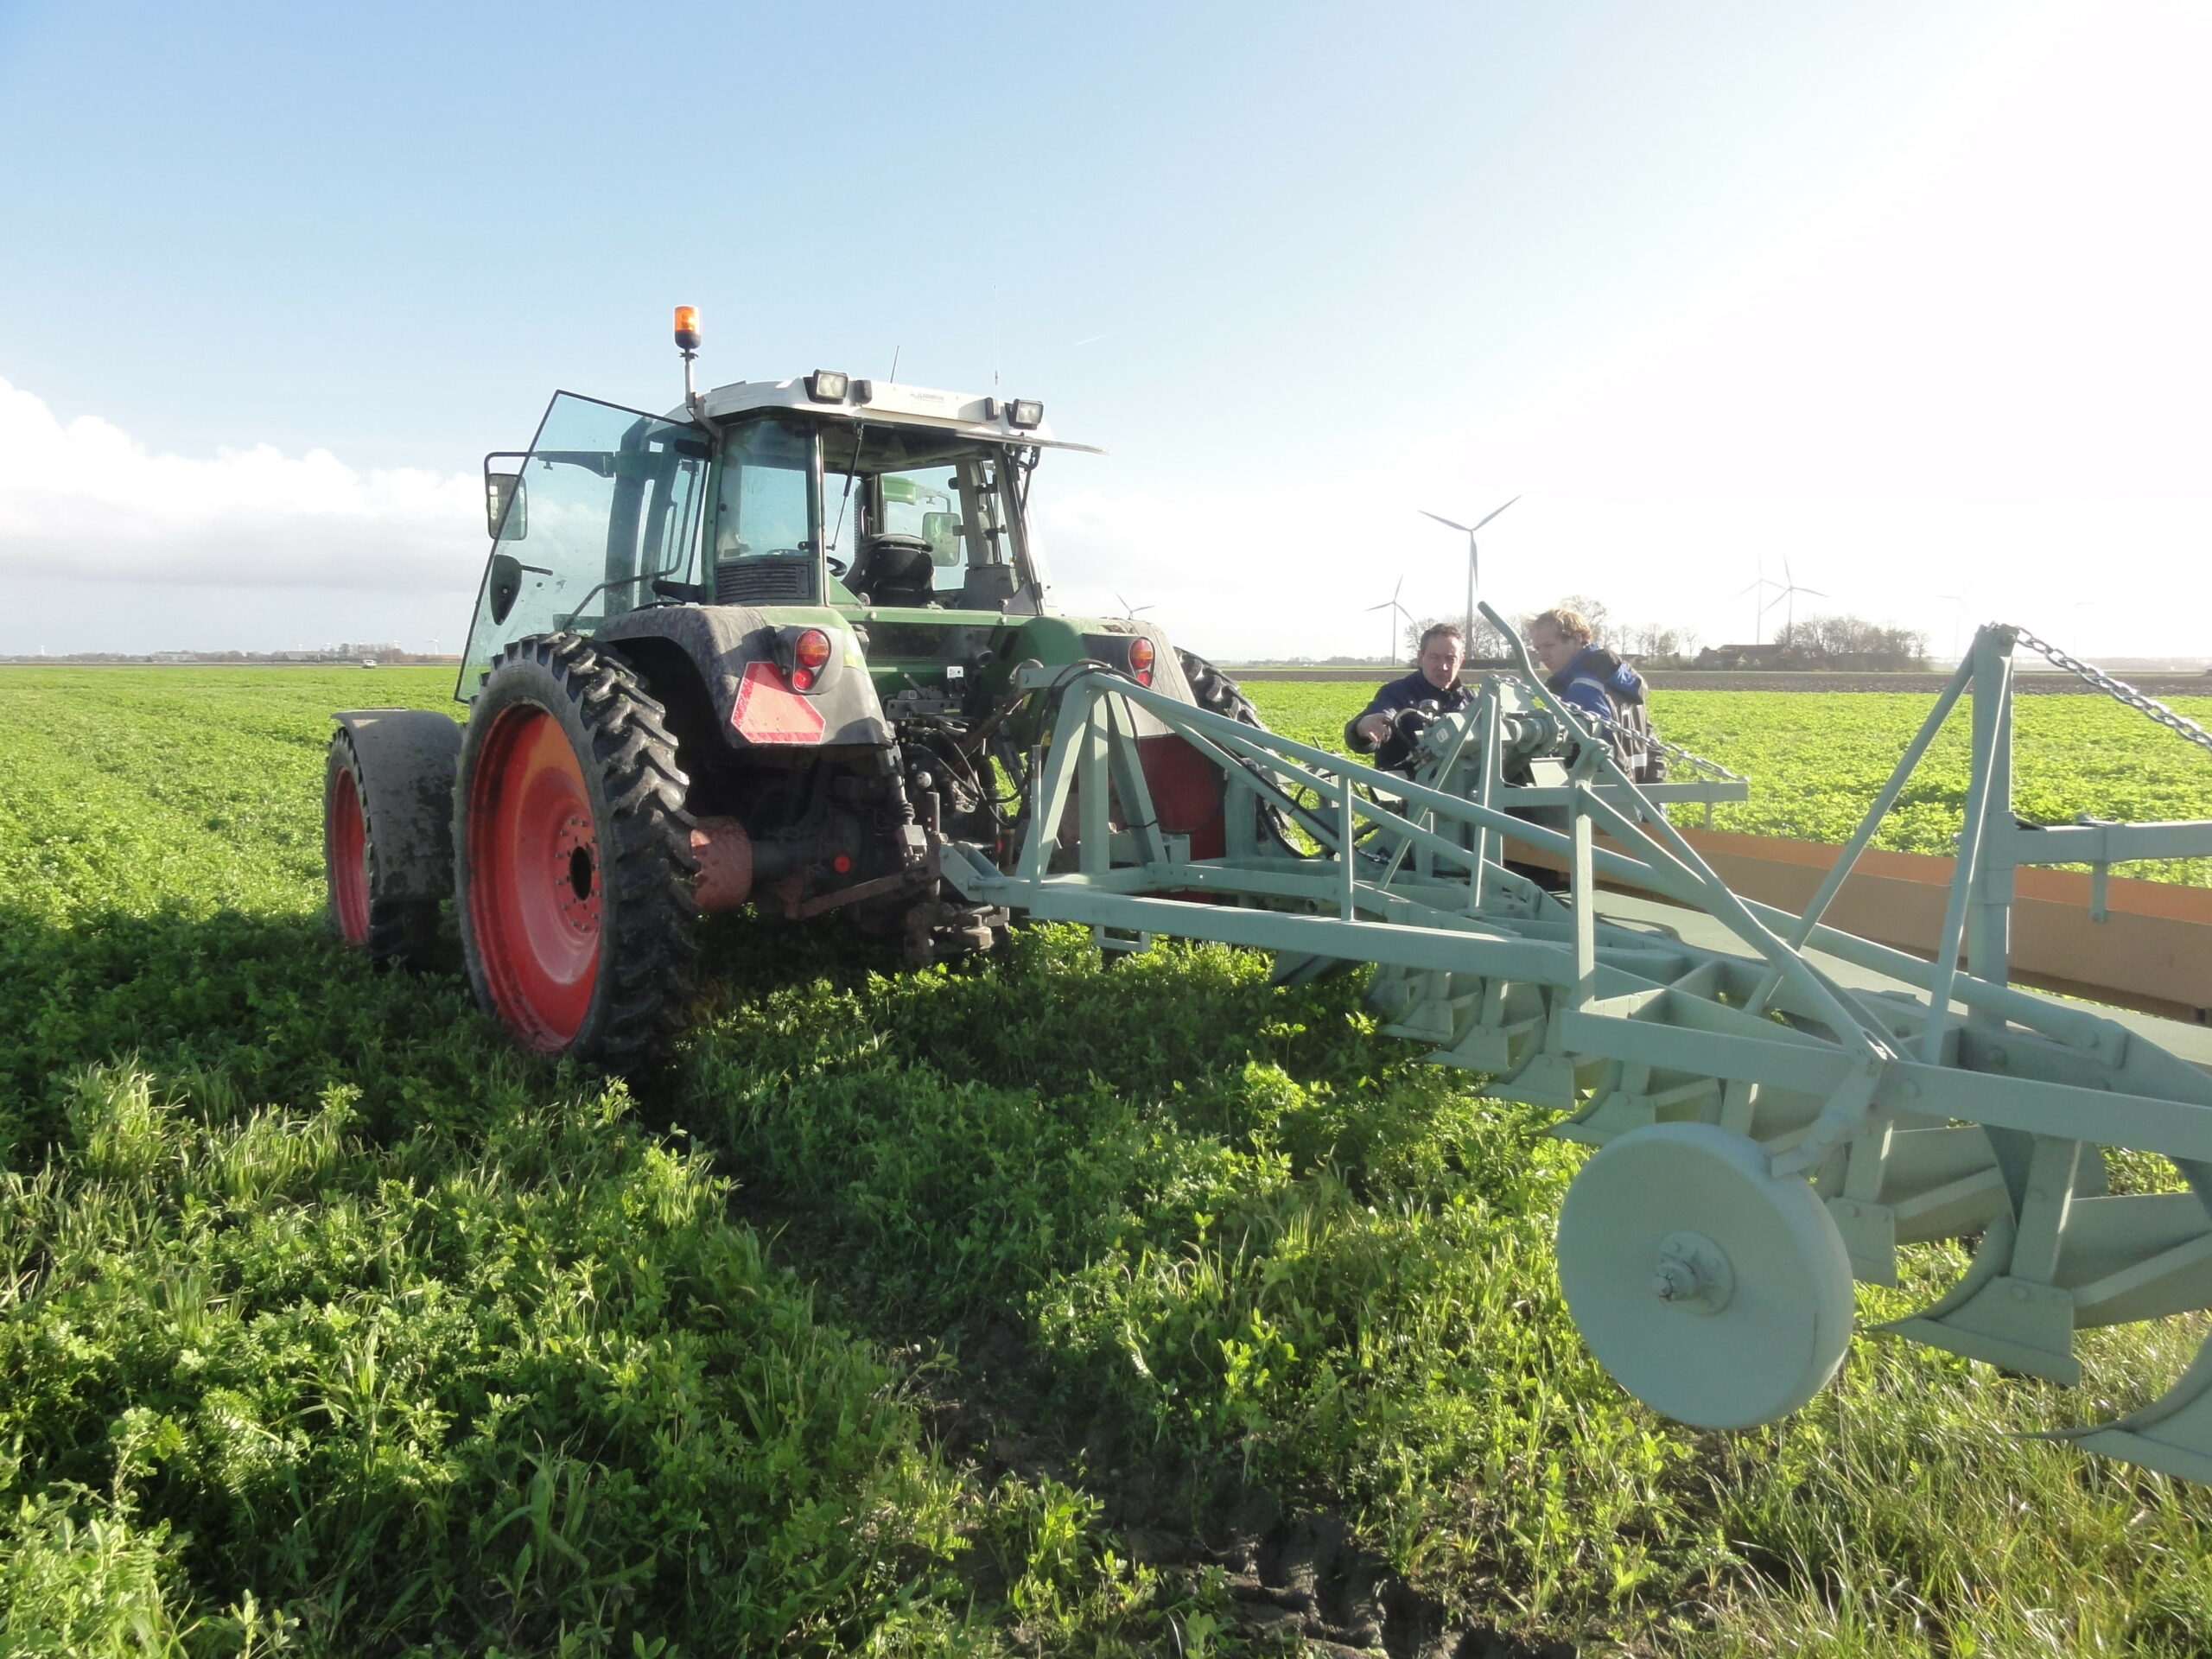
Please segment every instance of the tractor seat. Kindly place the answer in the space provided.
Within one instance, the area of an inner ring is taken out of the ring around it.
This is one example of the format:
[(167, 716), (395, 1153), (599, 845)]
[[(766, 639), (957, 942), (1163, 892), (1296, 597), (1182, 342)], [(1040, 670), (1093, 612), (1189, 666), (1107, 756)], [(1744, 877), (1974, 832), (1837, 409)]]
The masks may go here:
[(847, 580), (849, 590), (866, 594), (879, 606), (925, 606), (933, 600), (934, 565), (930, 543), (919, 536), (887, 531), (866, 539), (855, 569)]

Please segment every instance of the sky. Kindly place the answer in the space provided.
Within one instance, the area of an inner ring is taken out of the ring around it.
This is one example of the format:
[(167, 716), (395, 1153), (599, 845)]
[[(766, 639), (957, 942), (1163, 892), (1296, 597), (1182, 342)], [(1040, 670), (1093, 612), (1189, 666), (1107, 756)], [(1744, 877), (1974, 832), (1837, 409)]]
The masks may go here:
[(1509, 613), (1596, 594), (1616, 616), (1741, 640), (1783, 620), (1751, 583), (1795, 582), (1799, 614), (1842, 610), (1926, 631), (1938, 655), (1993, 618), (2093, 655), (2212, 655), (2212, 9), (2200, 3), (1503, 3), (1021, 8), (486, 5), (166, 7), (0, 0), (0, 652), (292, 647), (362, 639), (457, 651), (484, 556), (480, 458), (524, 444), (556, 387), (658, 410), (680, 394), (669, 308), (702, 308), (705, 384), (829, 369), (1044, 400), (1054, 431), (1110, 453), (1048, 457), (1032, 501), (1058, 604), (1084, 613), (1139, 607), (1190, 648), (1224, 659), (1381, 652), (1393, 592), (1416, 614), (1458, 613), (1466, 543), (1420, 510), (1467, 522), (1518, 496), (1481, 538), (1484, 595)]

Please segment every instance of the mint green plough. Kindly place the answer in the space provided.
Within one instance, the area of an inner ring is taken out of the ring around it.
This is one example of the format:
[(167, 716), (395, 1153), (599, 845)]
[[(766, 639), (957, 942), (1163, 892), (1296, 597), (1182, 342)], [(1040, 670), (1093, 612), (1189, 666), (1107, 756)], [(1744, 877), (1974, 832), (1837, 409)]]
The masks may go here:
[[(1701, 1427), (1743, 1428), (1798, 1409), (1834, 1375), (1853, 1331), (1853, 1279), (1895, 1286), (1899, 1248), (1947, 1238), (1974, 1241), (1969, 1267), (1936, 1300), (1881, 1330), (2012, 1371), (2075, 1384), (2075, 1331), (2212, 1307), (2212, 1077), (2194, 1027), (2049, 997), (2011, 984), (2006, 956), (2014, 868), (2027, 863), (2094, 865), (2125, 860), (2212, 855), (2212, 823), (2023, 826), (2012, 805), (2012, 652), (2028, 644), (2207, 749), (2212, 734), (2012, 627), (1985, 627), (1814, 898), (1796, 915), (1732, 892), (1666, 814), (1745, 795), (1745, 780), (1719, 772), (1640, 787), (1620, 767), (1605, 735), (1547, 694), (1528, 659), (1422, 734), (1412, 777), (1377, 770), (1160, 694), (1115, 672), (1027, 670), (1053, 712), (1031, 754), (1026, 836), (999, 865), (950, 841), (938, 848), (944, 879), (970, 901), (1091, 926), (1103, 947), (1134, 948), (1157, 933), (1271, 950), (1287, 979), (1365, 963), (1389, 1033), (1428, 1046), (1432, 1060), (1484, 1075), (1491, 1095), (1558, 1109), (1557, 1135), (1598, 1148), (1573, 1181), (1558, 1224), (1560, 1282), (1584, 1339), (1621, 1385), (1659, 1412)], [(1974, 772), (1938, 947), (1931, 962), (1824, 924), (1822, 916), (1941, 727), (1963, 701), (1971, 708)], [(2212, 1481), (2212, 1359), (2201, 1355), (2164, 1395), (2126, 1417), (2063, 1432), (2086, 1447), (2195, 1481)], [(1169, 833), (1154, 804), (1162, 729), (1195, 752), (1219, 802), (1204, 832)], [(2107, 1153), (2123, 1149), (2164, 1161), (2171, 1191), (2110, 1192)]]

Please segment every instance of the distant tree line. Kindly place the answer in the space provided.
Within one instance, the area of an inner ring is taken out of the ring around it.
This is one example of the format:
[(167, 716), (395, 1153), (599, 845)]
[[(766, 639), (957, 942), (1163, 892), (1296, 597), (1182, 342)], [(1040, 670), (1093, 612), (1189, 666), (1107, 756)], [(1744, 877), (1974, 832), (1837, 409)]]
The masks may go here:
[[(1700, 636), (1694, 628), (1654, 622), (1616, 622), (1604, 601), (1588, 594), (1568, 594), (1558, 605), (1579, 613), (1592, 625), (1594, 639), (1629, 660), (1644, 667), (1896, 671), (1924, 669), (1928, 664), (1929, 639), (1923, 631), (1878, 623), (1851, 614), (1819, 615), (1796, 620), (1782, 628), (1772, 641), (1757, 645), (1722, 645), (1700, 649)], [(1510, 645), (1484, 620), (1478, 617), (1466, 654), (1472, 664), (1510, 661)], [(1440, 620), (1465, 627), (1462, 615), (1422, 617), (1408, 623), (1404, 633), (1408, 656), (1414, 657), (1425, 631)]]
[(1783, 650), (1828, 667), (1909, 670), (1926, 667), (1929, 643), (1924, 631), (1879, 624), (1850, 614), (1815, 616), (1789, 625), (1777, 635), (1777, 644)]
[(1929, 639), (1923, 631), (1877, 623), (1850, 614), (1812, 616), (1784, 626), (1772, 641), (1761, 645), (1732, 645), (1712, 647), (1700, 653), (1694, 666), (1709, 669), (1755, 669), (1846, 671), (1909, 671), (1928, 668)]
[[(1558, 601), (1560, 607), (1575, 611), (1592, 625), (1594, 640), (1630, 660), (1652, 667), (1685, 666), (1698, 649), (1700, 637), (1694, 628), (1653, 623), (1614, 624), (1605, 602), (1590, 594), (1571, 594)], [(1485, 620), (1478, 617), (1468, 646), (1468, 658), (1473, 663), (1503, 663), (1511, 660), (1510, 645)], [(1464, 615), (1421, 618), (1408, 626), (1405, 634), (1408, 656), (1417, 652), (1419, 638), (1430, 626), (1442, 620), (1465, 628)]]

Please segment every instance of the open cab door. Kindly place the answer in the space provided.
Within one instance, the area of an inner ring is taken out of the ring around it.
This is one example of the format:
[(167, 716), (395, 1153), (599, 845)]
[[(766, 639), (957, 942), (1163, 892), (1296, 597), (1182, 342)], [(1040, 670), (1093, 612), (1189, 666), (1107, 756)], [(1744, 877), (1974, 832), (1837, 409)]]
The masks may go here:
[(658, 598), (653, 583), (691, 582), (710, 446), (700, 428), (562, 391), (552, 398), (518, 474), (487, 474), (487, 515), (493, 539), (456, 690), (457, 699), (469, 701), (492, 658), (505, 645), (524, 636), (571, 629), (588, 633), (607, 620)]

